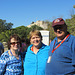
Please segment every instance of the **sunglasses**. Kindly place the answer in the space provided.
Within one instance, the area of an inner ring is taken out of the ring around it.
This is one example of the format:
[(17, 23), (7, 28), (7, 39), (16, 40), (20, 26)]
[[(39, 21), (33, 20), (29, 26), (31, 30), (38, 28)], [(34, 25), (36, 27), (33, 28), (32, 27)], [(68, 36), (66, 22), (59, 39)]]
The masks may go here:
[(54, 26), (54, 31), (57, 31), (57, 29), (62, 30), (64, 29), (64, 26), (56, 26), (55, 28)]
[(18, 45), (21, 43), (19, 42), (12, 42), (9, 44), (13, 45), (17, 44)]

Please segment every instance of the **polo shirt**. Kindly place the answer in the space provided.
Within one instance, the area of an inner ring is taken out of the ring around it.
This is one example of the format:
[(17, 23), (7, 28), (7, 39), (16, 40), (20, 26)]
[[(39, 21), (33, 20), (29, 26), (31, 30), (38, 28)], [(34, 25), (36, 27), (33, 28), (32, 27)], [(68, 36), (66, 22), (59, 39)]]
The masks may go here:
[(48, 54), (50, 47), (44, 44), (42, 44), (42, 46), (37, 53), (36, 55), (31, 49), (31, 47), (34, 45), (30, 45), (27, 50), (25, 57), (24, 66), (24, 75), (45, 75), (45, 72), (46, 62), (48, 58)]
[[(49, 56), (51, 56), (51, 53), (52, 55), (52, 57), (50, 63), (47, 63), (46, 66), (46, 75), (63, 75), (67, 74), (70, 75), (68, 74), (73, 75), (75, 74), (75, 66), (74, 68), (75, 64), (75, 36), (71, 35), (57, 48), (53, 53), (52, 52), (54, 46), (55, 49), (55, 47), (62, 41), (58, 42), (57, 41), (57, 37), (51, 42), (50, 47)], [(56, 40), (55, 45), (54, 45), (54, 41)]]

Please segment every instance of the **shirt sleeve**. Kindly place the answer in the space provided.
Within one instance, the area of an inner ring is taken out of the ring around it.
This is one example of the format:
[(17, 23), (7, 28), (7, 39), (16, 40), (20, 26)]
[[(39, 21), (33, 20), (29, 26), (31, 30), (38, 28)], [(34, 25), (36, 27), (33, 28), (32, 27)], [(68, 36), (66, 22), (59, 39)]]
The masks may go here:
[(4, 59), (0, 57), (0, 75), (4, 75), (4, 74), (6, 70), (6, 60), (4, 60)]

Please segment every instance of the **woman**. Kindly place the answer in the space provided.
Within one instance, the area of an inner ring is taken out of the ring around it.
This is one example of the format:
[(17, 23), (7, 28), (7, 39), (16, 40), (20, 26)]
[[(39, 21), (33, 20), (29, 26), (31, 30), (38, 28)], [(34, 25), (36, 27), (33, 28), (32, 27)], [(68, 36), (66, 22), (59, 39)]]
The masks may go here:
[(42, 37), (41, 33), (37, 30), (33, 31), (31, 31), (30, 34), (30, 42), (31, 44), (28, 48), (25, 56), (24, 67), (24, 75), (45, 75), (45, 67), (48, 56), (49, 46), (46, 46), (46, 45), (42, 43)]
[(0, 75), (21, 75), (22, 73), (22, 64), (21, 55), (19, 55), (19, 50), (21, 45), (21, 41), (19, 37), (20, 36), (14, 35), (10, 36), (10, 38), (8, 44), (8, 48), (11, 49), (7, 51), (2, 54), (0, 58)]

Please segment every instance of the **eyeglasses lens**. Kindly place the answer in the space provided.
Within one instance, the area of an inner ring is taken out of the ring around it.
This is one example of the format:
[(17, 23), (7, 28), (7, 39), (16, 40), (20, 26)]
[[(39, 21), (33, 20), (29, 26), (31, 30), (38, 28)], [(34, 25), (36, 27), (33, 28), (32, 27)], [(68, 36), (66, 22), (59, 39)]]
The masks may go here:
[(9, 44), (13, 45), (17, 44), (18, 45), (21, 43), (19, 42), (12, 42)]

